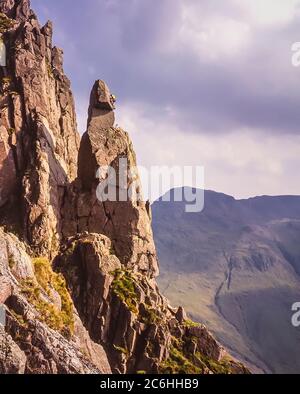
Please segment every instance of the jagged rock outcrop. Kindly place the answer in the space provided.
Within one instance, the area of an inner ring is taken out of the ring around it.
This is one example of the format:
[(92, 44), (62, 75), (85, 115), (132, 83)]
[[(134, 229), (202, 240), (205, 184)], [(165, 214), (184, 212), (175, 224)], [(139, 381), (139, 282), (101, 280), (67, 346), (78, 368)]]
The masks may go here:
[(0, 326), (0, 374), (24, 374), (25, 370), (26, 362), (26, 358), (25, 354), (12, 339), (10, 335), (5, 332), (4, 327)]
[[(142, 371), (156, 373), (248, 373), (242, 365), (232, 359), (205, 328), (188, 320), (183, 308), (173, 309), (159, 291), (155, 279), (158, 274), (158, 265), (151, 227), (151, 215), (149, 203), (142, 200), (139, 176), (136, 170), (136, 158), (128, 133), (114, 125), (114, 99), (104, 81), (96, 81), (91, 93), (87, 130), (79, 144), (73, 100), (69, 82), (63, 72), (61, 50), (52, 46), (52, 26), (49, 21), (41, 28), (28, 0), (0, 0), (0, 12), (6, 19), (2, 30), (7, 53), (7, 67), (0, 67), (0, 227), (0, 302), (4, 304), (7, 315), (5, 330), (0, 331), (0, 343), (6, 344), (8, 351), (0, 354), (0, 370), (4, 373), (99, 373), (111, 371), (121, 373)], [(103, 199), (106, 189), (111, 187), (115, 192), (115, 198)], [(117, 176), (111, 177), (108, 168)]]
[(124, 267), (114, 253), (111, 242), (107, 237), (97, 234), (84, 234), (71, 238), (55, 262), (55, 267), (64, 274), (71, 291), (72, 297), (84, 324), (87, 328), (93, 340), (103, 344), (107, 352), (111, 366), (114, 372), (123, 373), (135, 373), (141, 371), (152, 373), (246, 373), (247, 371), (242, 365), (232, 360), (227, 353), (212, 336), (204, 326), (192, 322), (188, 320), (182, 308), (175, 309), (171, 308), (167, 301), (160, 293), (155, 282), (145, 275)]
[[(0, 301), (6, 305), (7, 311), (6, 333), (1, 333), (1, 341), (11, 348), (10, 356), (1, 357), (3, 372), (49, 373), (56, 372), (74, 373), (105, 372), (110, 371), (106, 356), (101, 346), (92, 342), (71, 303), (68, 310), (69, 323), (73, 328), (66, 339), (59, 330), (66, 324), (68, 317), (63, 315), (64, 303), (68, 299), (66, 294), (60, 295), (50, 287), (45, 292), (36, 279), (31, 259), (28, 254), (51, 257), (58, 250), (60, 238), (60, 217), (61, 203), (66, 185), (76, 177), (79, 136), (77, 132), (74, 104), (69, 82), (63, 72), (62, 63), (62, 51), (52, 46), (52, 25), (49, 21), (44, 27), (40, 26), (27, 0), (0, 0), (0, 13), (11, 23), (6, 23), (3, 38), (6, 47), (7, 65), (0, 69), (0, 222), (7, 229), (11, 229), (28, 243), (27, 254), (21, 242), (6, 232), (0, 231)], [(11, 363), (10, 358), (15, 359), (15, 364)]]
[(7, 373), (104, 373), (111, 371), (103, 348), (92, 341), (77, 314), (62, 278), (53, 273), (46, 259), (35, 259), (30, 258), (24, 246), (14, 235), (6, 233), (0, 229), (0, 299), (6, 310), (6, 330), (0, 329), (0, 372)]
[[(19, 233), (29, 242), (36, 253), (52, 255), (58, 247), (60, 238), (60, 207), (65, 185), (76, 177), (77, 169), (77, 153), (79, 144), (73, 100), (69, 81), (62, 71), (62, 51), (52, 46), (52, 26), (51, 21), (41, 28), (27, 0), (0, 0), (0, 13), (4, 13), (13, 21), (12, 26), (4, 34), (7, 56), (7, 67), (0, 67), (0, 179), (1, 183), (0, 194), (0, 204), (2, 224), (19, 224)], [(20, 212), (15, 212), (18, 205)]]
[[(79, 151), (78, 170), (78, 179), (69, 190), (64, 209), (63, 233), (66, 237), (85, 231), (104, 234), (110, 238), (116, 255), (126, 267), (142, 272), (150, 277), (158, 276), (158, 265), (147, 204), (141, 199), (141, 189), (135, 154), (128, 134), (123, 129), (114, 127), (114, 118), (113, 105), (110, 92), (106, 84), (102, 81), (96, 81), (91, 93), (87, 131), (82, 137)], [(97, 192), (99, 181), (104, 183), (113, 190), (111, 199), (101, 201)], [(114, 171), (115, 177), (111, 177), (109, 172), (102, 171), (108, 167)], [(130, 189), (132, 196), (128, 193)]]

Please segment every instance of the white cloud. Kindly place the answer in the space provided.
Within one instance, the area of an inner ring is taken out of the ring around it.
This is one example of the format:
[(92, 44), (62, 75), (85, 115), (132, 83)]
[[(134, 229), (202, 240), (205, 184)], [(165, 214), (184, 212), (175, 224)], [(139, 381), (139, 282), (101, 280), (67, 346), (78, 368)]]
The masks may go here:
[[(299, 121), (299, 69), (291, 66), (291, 44), (299, 39), (297, 27), (300, 0), (229, 0), (225, 2), (218, 0), (159, 0), (153, 8), (153, 0), (97, 0), (81, 6), (71, 7), (72, 0), (54, 0), (49, 10), (43, 9), (43, 0), (32, 0), (34, 5), (39, 3), (42, 16), (55, 20), (55, 41), (65, 49), (65, 68), (72, 81), (77, 101), (78, 124), (81, 132), (85, 131), (90, 87), (96, 78), (104, 78), (119, 98), (117, 123), (127, 128), (134, 142), (140, 164), (148, 166), (156, 164), (167, 165), (204, 164), (206, 169), (206, 187), (242, 197), (258, 194), (300, 193), (300, 183), (296, 178), (300, 164), (299, 139), (296, 135)], [(64, 10), (72, 13), (66, 19)], [(74, 23), (79, 27), (74, 30)]]
[(230, 56), (234, 55), (240, 50), (244, 48), (248, 45), (250, 38), (250, 26), (244, 21), (238, 20), (228, 16), (215, 14), (203, 15), (201, 7), (199, 9), (187, 5), (183, 7), (183, 21), (179, 33), (179, 40), (184, 47), (189, 47), (203, 60), (213, 61), (221, 59), (225, 56)]
[(300, 0), (250, 0), (246, 1), (236, 0), (232, 0), (237, 6), (242, 8), (247, 16), (255, 23), (266, 26), (275, 25), (283, 25), (288, 23), (292, 21), (296, 16), (299, 11), (300, 4)]
[(168, 119), (160, 123), (148, 118), (146, 109), (141, 107), (136, 103), (124, 105), (118, 112), (118, 123), (124, 127), (131, 135), (137, 152), (138, 164), (149, 168), (154, 165), (167, 166), (171, 167), (191, 165), (205, 167), (205, 188), (223, 192), (241, 198), (263, 194), (277, 195), (284, 194), (300, 194), (300, 183), (297, 177), (295, 169), (300, 167), (300, 136), (266, 135), (258, 130), (245, 129), (229, 131), (227, 134), (211, 135), (199, 130), (199, 134), (184, 132)]
[(179, 0), (176, 4), (180, 4), (180, 14), (177, 18), (176, 24), (170, 24), (172, 35), (168, 36), (168, 40), (164, 40), (164, 34), (160, 43), (160, 50), (178, 52), (182, 49), (189, 49), (198, 56), (201, 61), (217, 61), (229, 57), (240, 55), (248, 50), (253, 41), (257, 39), (258, 29), (262, 35), (264, 30), (269, 31), (283, 27), (297, 18), (300, 14), (300, 0), (230, 0), (227, 4), (227, 8), (214, 2), (209, 6), (205, 0), (204, 2)]

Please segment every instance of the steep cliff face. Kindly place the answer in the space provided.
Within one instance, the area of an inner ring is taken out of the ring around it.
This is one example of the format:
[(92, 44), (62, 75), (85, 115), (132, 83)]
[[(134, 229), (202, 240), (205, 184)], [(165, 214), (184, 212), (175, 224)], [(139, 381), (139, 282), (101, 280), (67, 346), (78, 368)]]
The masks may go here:
[(6, 321), (5, 332), (1, 326), (0, 335), (0, 373), (92, 373), (110, 372), (110, 367), (105, 353), (102, 347), (93, 342), (80, 320), (69, 295), (63, 277), (53, 272), (50, 263), (44, 258), (31, 258), (23, 243), (18, 240), (15, 235), (4, 232), (1, 228), (0, 233), (0, 304), (5, 304), (6, 314)]
[[(62, 50), (52, 46), (52, 26), (51, 21), (41, 28), (35, 15), (30, 9), (29, 1), (17, 1), (3, 0), (0, 4), (0, 12), (9, 18), (12, 27), (4, 34), (7, 56), (7, 66), (0, 69), (0, 86), (1, 98), (0, 161), (1, 165), (0, 176), (1, 183), (0, 198), (0, 207), (3, 213), (3, 224), (19, 224), (19, 232), (38, 254), (46, 254), (57, 249), (60, 237), (60, 203), (65, 185), (77, 175), (77, 153), (79, 144), (73, 98), (70, 89), (70, 84), (63, 72), (62, 63)], [(17, 205), (20, 211), (15, 212)], [(11, 206), (14, 212), (11, 216)]]
[[(88, 118), (88, 127), (79, 144), (73, 100), (69, 82), (63, 72), (61, 51), (51, 45), (52, 28), (50, 22), (41, 28), (27, 0), (0, 0), (1, 20), (6, 20), (2, 30), (7, 52), (7, 67), (1, 67), (0, 120), (0, 217), (2, 228), (0, 232), (0, 303), (4, 303), (7, 314), (5, 330), (0, 331), (0, 341), (9, 349), (0, 355), (0, 373), (98, 373), (111, 371), (122, 373), (143, 371), (147, 372), (192, 373), (246, 373), (247, 369), (231, 358), (204, 327), (188, 320), (182, 308), (173, 309), (159, 292), (155, 279), (158, 274), (158, 264), (152, 235), (149, 205), (142, 200), (135, 155), (129, 136), (125, 131), (114, 126), (114, 101), (104, 81), (97, 81), (92, 89)], [(102, 185), (113, 186), (117, 197), (108, 200), (102, 199), (105, 188), (99, 193)], [(106, 165), (115, 170), (116, 177), (112, 178), (104, 170)], [(134, 198), (124, 199), (130, 189)], [(120, 176), (125, 174), (125, 183), (120, 181)]]
[(111, 253), (111, 242), (108, 238), (98, 234), (77, 235), (71, 239), (55, 262), (55, 267), (64, 274), (70, 289), (72, 297), (84, 324), (95, 342), (103, 344), (108, 356), (112, 371), (118, 373), (135, 373), (139, 372), (160, 373), (244, 373), (248, 372), (242, 365), (232, 360), (226, 352), (211, 335), (204, 326), (192, 322), (188, 320), (182, 308), (174, 309), (160, 293), (155, 282), (143, 274), (124, 267), (118, 258)]
[[(103, 81), (96, 81), (91, 93), (87, 131), (82, 138), (79, 151), (78, 178), (71, 188), (66, 198), (65, 215), (63, 222), (63, 232), (65, 236), (72, 236), (76, 232), (81, 233), (85, 231), (104, 234), (110, 238), (116, 255), (127, 268), (139, 271), (150, 277), (158, 276), (158, 265), (147, 204), (142, 200), (140, 182), (136, 169), (136, 157), (128, 134), (120, 128), (114, 127), (114, 114), (109, 89)], [(97, 190), (100, 181), (112, 188), (112, 197), (106, 200), (102, 199)], [(114, 172), (115, 177), (110, 176), (109, 171), (102, 172), (109, 166)], [(129, 189), (132, 193), (132, 198), (129, 198)]]
[[(1, 30), (6, 49), (6, 67), (0, 67), (0, 221), (3, 228), (0, 233), (0, 302), (7, 306), (6, 331), (0, 333), (2, 346), (8, 350), (1, 356), (0, 372), (27, 373), (88, 373), (111, 371), (106, 356), (101, 346), (93, 343), (78, 316), (62, 279), (54, 275), (48, 262), (59, 250), (61, 235), (61, 203), (65, 188), (76, 176), (79, 136), (76, 130), (76, 120), (70, 84), (62, 70), (62, 51), (52, 46), (52, 26), (50, 21), (42, 28), (30, 8), (28, 0), (0, 0)], [(19, 240), (9, 232), (18, 234)], [(39, 256), (41, 260), (34, 260), (34, 256)]]

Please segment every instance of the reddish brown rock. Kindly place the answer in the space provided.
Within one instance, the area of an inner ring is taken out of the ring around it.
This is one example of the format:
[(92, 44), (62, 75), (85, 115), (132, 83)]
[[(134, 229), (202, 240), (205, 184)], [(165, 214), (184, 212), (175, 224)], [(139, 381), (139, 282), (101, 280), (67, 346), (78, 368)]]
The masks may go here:
[(187, 316), (185, 310), (180, 306), (177, 311), (175, 315), (175, 316), (179, 323), (183, 323), (186, 319), (187, 321)]
[(0, 324), (0, 374), (22, 374), (25, 372), (26, 358), (25, 353), (21, 351), (21, 350), (17, 345), (12, 339), (10, 335), (5, 332), (4, 328)]
[(4, 304), (9, 297), (11, 296), (13, 287), (12, 286), (9, 280), (9, 279), (4, 276), (0, 276), (0, 305)]
[[(99, 80), (95, 82), (91, 92), (88, 120), (88, 131), (84, 134), (80, 145), (78, 173), (81, 184), (85, 190), (91, 190), (96, 178), (96, 173), (100, 164), (101, 159), (94, 156), (101, 155), (104, 157), (103, 152), (99, 151), (98, 146), (100, 138), (104, 139), (107, 132), (111, 127), (113, 129), (115, 118), (111, 101), (111, 94), (105, 82)], [(110, 163), (106, 162), (105, 165)]]
[(139, 371), (145, 371), (149, 373), (169, 372), (174, 373), (247, 373), (246, 369), (240, 364), (233, 360), (207, 330), (204, 326), (190, 322), (181, 307), (176, 313), (170, 308), (166, 299), (162, 296), (153, 280), (149, 280), (145, 275), (124, 268), (111, 249), (112, 244), (108, 238), (97, 234), (83, 234), (70, 239), (67, 246), (56, 260), (55, 267), (64, 274), (71, 291), (72, 297), (83, 323), (88, 329), (93, 340), (104, 345), (113, 371), (119, 373), (135, 373)]
[(27, 0), (4, 1), (0, 2), (0, 10), (15, 21), (14, 26), (5, 33), (4, 38), (7, 54), (7, 68), (0, 67), (0, 178), (1, 182), (0, 207), (9, 201), (11, 197), (17, 198), (22, 208), (18, 219), (24, 235), (38, 254), (51, 254), (57, 250), (61, 234), (60, 229), (60, 209), (64, 186), (75, 178), (77, 171), (77, 159), (79, 143), (73, 97), (70, 88), (70, 82), (64, 74), (62, 64), (62, 51), (52, 46), (52, 25), (49, 21), (44, 27), (40, 26)]
[[(48, 323), (55, 322), (54, 308), (61, 309), (64, 301), (61, 297), (51, 286), (46, 290), (41, 286), (39, 280), (33, 268), (32, 259), (28, 256), (25, 245), (19, 241), (14, 235), (6, 233), (0, 228), (0, 304), (4, 303), (6, 310), (6, 323), (5, 330), (0, 331), (0, 373), (81, 373), (110, 373), (111, 371), (106, 354), (102, 346), (93, 342), (78, 316), (76, 309), (73, 306), (74, 330), (69, 336), (64, 336), (60, 330), (53, 327)], [(7, 352), (1, 353), (2, 345), (7, 347)], [(52, 319), (47, 318), (49, 312), (54, 314)]]
[[(88, 127), (87, 131), (82, 138), (79, 151), (78, 180), (70, 191), (65, 210), (64, 227), (66, 236), (72, 236), (72, 230), (76, 227), (78, 232), (102, 233), (111, 239), (116, 255), (125, 266), (141, 272), (152, 278), (158, 276), (158, 265), (150, 221), (148, 204), (142, 199), (140, 181), (137, 171), (136, 157), (128, 134), (122, 129), (113, 127), (114, 123), (113, 105), (111, 101), (111, 95), (107, 86), (103, 81), (96, 81), (91, 93), (89, 112)], [(100, 182), (109, 183), (115, 190), (114, 194), (106, 200), (100, 200), (96, 190)], [(101, 170), (109, 167), (115, 170), (115, 176), (113, 180), (105, 174), (101, 178)], [(69, 232), (70, 222), (75, 221)], [(130, 195), (129, 190), (133, 191), (133, 199)], [(119, 181), (124, 174), (124, 182)]]
[(16, 169), (14, 159), (13, 148), (10, 143), (10, 138), (9, 131), (2, 125), (0, 128), (0, 207), (6, 204), (9, 200), (12, 195), (16, 192), (17, 182)]

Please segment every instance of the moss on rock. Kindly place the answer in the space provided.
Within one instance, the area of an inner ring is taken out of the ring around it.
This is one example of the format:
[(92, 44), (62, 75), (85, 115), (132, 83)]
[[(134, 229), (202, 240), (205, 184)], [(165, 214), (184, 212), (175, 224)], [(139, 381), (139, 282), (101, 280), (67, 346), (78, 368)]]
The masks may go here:
[[(40, 320), (46, 323), (51, 328), (60, 332), (65, 336), (68, 337), (72, 335), (74, 331), (73, 303), (67, 289), (65, 280), (62, 275), (54, 272), (48, 259), (43, 257), (33, 259), (33, 263), (37, 282), (31, 279), (22, 282), (22, 291), (33, 305), (39, 313)], [(55, 304), (51, 294), (54, 289), (60, 297), (61, 302), (61, 306), (60, 310)], [(48, 303), (42, 296), (43, 291), (48, 296), (50, 301)]]
[(160, 363), (159, 372), (167, 374), (201, 374), (205, 373), (224, 374), (230, 374), (234, 373), (234, 369), (229, 359), (225, 357), (221, 360), (215, 360), (204, 355), (198, 351), (194, 353), (190, 351), (190, 345), (194, 338), (184, 337), (179, 340), (173, 337), (171, 346), (169, 350), (169, 356), (167, 359)]
[(6, 16), (5, 14), (1, 13), (0, 14), (0, 34), (2, 34), (9, 30), (10, 29), (14, 26), (14, 21)]
[(130, 311), (136, 314), (138, 313), (137, 304), (138, 306), (138, 297), (137, 293), (134, 279), (130, 271), (118, 269), (112, 273), (114, 277), (112, 284), (112, 289), (114, 293), (121, 301), (125, 303)]

